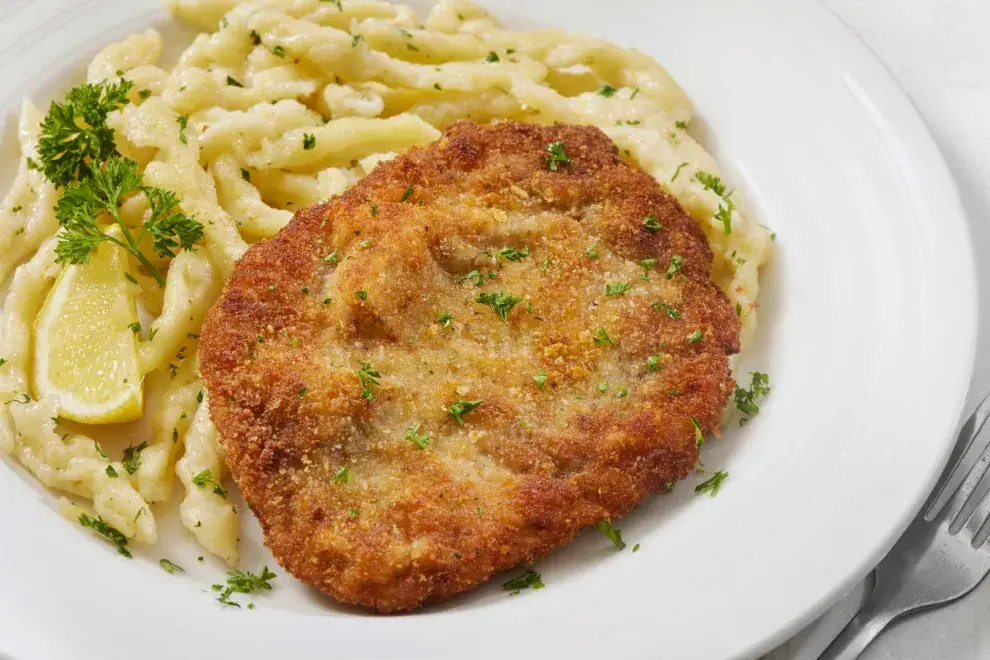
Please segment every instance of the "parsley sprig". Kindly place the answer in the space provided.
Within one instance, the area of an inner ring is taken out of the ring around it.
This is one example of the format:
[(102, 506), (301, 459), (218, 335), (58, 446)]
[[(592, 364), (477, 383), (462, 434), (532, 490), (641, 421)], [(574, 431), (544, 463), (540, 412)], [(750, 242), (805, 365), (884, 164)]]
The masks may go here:
[[(190, 250), (204, 235), (204, 225), (176, 210), (178, 199), (172, 191), (142, 186), (137, 163), (128, 159), (114, 156), (101, 165), (94, 163), (87, 164), (85, 178), (70, 182), (56, 206), (56, 219), (65, 230), (56, 248), (57, 259), (60, 263), (81, 264), (87, 263), (93, 250), (104, 241), (113, 243), (129, 252), (142, 264), (161, 287), (165, 287), (165, 279), (138, 247), (144, 236), (151, 235), (153, 252), (161, 258), (175, 258), (177, 248)], [(127, 196), (136, 192), (144, 193), (152, 210), (136, 238), (125, 224), (119, 212), (119, 207)], [(109, 234), (98, 223), (96, 218), (104, 212), (108, 213), (121, 230), (123, 240)]]
[[(42, 123), (38, 149), (41, 162), (40, 168), (48, 179), (64, 191), (56, 206), (56, 218), (65, 231), (61, 234), (56, 250), (59, 263), (84, 264), (102, 242), (111, 242), (133, 254), (161, 286), (165, 286), (165, 279), (138, 247), (145, 236), (151, 236), (153, 253), (162, 258), (174, 258), (177, 249), (190, 249), (203, 237), (204, 229), (201, 223), (177, 211), (178, 199), (174, 193), (156, 188), (143, 186), (137, 163), (120, 156), (114, 142), (114, 131), (105, 123), (109, 114), (127, 103), (132, 83), (122, 79), (116, 83), (85, 84), (71, 90), (62, 103), (53, 103)], [(144, 193), (152, 210), (136, 237), (123, 221), (118, 208), (133, 193)], [(105, 212), (121, 229), (119, 236), (108, 234), (98, 220)]]

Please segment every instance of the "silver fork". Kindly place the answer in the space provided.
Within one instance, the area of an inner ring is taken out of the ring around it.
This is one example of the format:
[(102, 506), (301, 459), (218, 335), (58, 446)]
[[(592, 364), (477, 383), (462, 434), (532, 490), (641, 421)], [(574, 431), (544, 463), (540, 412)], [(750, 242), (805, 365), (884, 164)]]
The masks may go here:
[(944, 605), (963, 597), (975, 588), (990, 571), (990, 548), (983, 546), (990, 533), (990, 469), (990, 427), (983, 429), (990, 414), (990, 393), (965, 424), (938, 486), (907, 530), (877, 567), (874, 591), (859, 612), (825, 651), (819, 660), (855, 660), (892, 621), (911, 613)]

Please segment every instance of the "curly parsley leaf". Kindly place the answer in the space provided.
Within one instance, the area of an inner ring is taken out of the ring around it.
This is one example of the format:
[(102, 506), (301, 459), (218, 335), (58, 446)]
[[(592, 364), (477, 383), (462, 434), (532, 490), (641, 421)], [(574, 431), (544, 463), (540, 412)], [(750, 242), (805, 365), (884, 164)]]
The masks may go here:
[(84, 84), (69, 91), (62, 103), (53, 102), (41, 126), (38, 150), (43, 174), (58, 187), (66, 188), (71, 182), (87, 178), (89, 170), (88, 163), (100, 163), (117, 154), (113, 130), (106, 125), (107, 114), (128, 103), (127, 95), (134, 84), (122, 78), (118, 83), (105, 82), (94, 84)]

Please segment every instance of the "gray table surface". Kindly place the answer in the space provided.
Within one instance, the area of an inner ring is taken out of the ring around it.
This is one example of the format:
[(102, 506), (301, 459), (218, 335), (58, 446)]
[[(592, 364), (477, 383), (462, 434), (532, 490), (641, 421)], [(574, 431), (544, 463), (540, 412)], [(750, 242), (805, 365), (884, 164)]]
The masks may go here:
[[(981, 311), (990, 309), (990, 200), (990, 0), (823, 0), (883, 61), (922, 113), (956, 180), (969, 221), (977, 263)], [(941, 609), (912, 617), (894, 625), (867, 649), (862, 660), (961, 660), (990, 658), (990, 579), (963, 600)], [(814, 660), (854, 613), (867, 592), (868, 583), (862, 583), (813, 624), (767, 656), (765, 660)], [(971, 412), (990, 387), (990, 317), (981, 313), (977, 358), (966, 409)]]

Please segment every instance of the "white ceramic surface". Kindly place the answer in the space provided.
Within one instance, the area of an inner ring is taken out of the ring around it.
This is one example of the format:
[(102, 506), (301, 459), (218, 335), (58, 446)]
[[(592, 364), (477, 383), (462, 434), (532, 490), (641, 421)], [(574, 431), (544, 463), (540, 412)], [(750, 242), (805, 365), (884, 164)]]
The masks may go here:
[[(640, 48), (663, 62), (696, 101), (706, 142), (778, 237), (776, 261), (764, 271), (763, 330), (741, 367), (769, 371), (775, 390), (760, 417), (743, 429), (732, 428), (702, 456), (707, 466), (731, 472), (718, 498), (694, 497), (690, 481), (667, 497), (654, 498), (621, 523), (627, 542), (642, 544), (639, 553), (614, 553), (593, 533), (538, 564), (548, 588), (509, 598), (494, 585), (411, 616), (378, 617), (336, 607), (279, 573), (276, 591), (253, 611), (220, 609), (207, 589), (223, 575), (220, 564), (194, 561), (199, 552), (170, 520), (163, 545), (127, 561), (51, 512), (51, 498), (9, 461), (0, 467), (0, 655), (13, 658), (340, 657), (639, 657), (718, 658), (753, 655), (783, 640), (867, 572), (904, 528), (941, 468), (966, 391), (975, 341), (975, 287), (969, 239), (952, 182), (920, 119), (882, 67), (825, 9), (810, 1), (676, 3), (553, 1), (520, 5), (507, 0), (486, 0), (505, 21), (522, 26), (560, 26)], [(9, 0), (0, 6), (0, 116), (3, 120), (0, 186), (11, 180), (15, 110), (24, 94), (43, 102), (80, 79), (82, 67), (103, 43), (152, 25), (171, 38), (188, 38), (149, 0)], [(251, 525), (243, 534), (247, 569), (270, 560)], [(156, 564), (165, 555), (190, 569), (186, 575), (167, 577)]]

